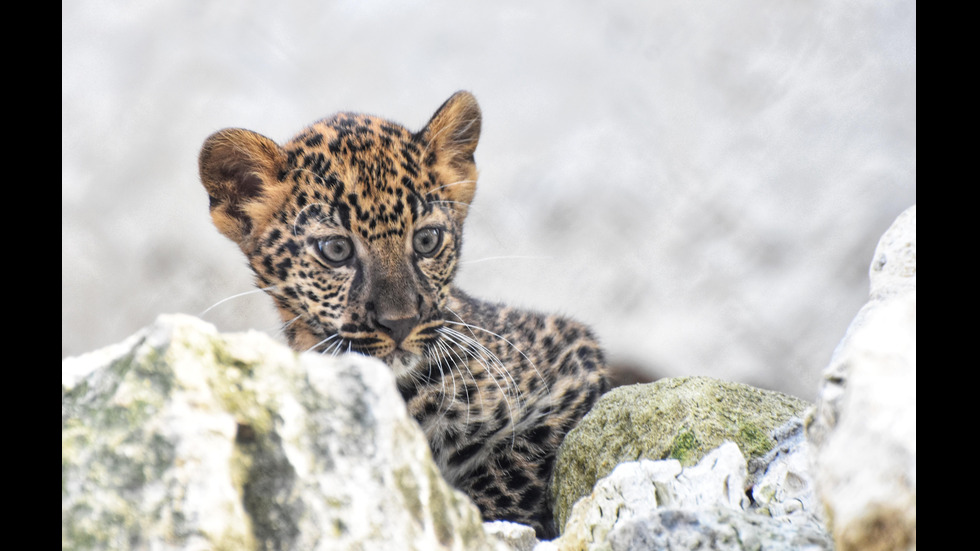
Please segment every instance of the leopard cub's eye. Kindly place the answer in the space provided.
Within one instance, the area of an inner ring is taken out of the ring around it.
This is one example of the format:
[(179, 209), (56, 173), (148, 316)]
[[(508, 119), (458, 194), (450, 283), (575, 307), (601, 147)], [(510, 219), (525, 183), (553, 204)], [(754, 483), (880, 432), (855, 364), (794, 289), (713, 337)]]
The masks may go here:
[(346, 237), (336, 236), (317, 241), (317, 246), (320, 254), (324, 261), (333, 266), (341, 266), (347, 264), (353, 257), (354, 248), (350, 239)]
[(413, 247), (418, 254), (424, 256), (433, 256), (438, 250), (442, 243), (443, 235), (442, 228), (434, 227), (419, 229), (413, 237)]

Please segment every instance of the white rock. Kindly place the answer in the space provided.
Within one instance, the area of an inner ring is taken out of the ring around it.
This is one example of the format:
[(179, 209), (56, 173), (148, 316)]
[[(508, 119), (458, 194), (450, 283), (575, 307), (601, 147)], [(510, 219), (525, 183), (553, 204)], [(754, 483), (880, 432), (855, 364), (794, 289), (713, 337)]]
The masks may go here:
[(638, 516), (645, 515), (659, 507), (689, 508), (694, 509), (718, 506), (740, 509), (743, 505), (746, 474), (745, 459), (735, 443), (727, 442), (708, 454), (695, 466), (683, 470), (677, 460), (627, 462), (617, 466), (610, 475), (597, 482), (591, 495), (576, 502), (558, 546), (562, 549), (590, 548), (603, 545), (609, 533), (619, 524)]
[(749, 464), (750, 472), (756, 467), (763, 472), (753, 473), (750, 483), (753, 502), (752, 509), (763, 512), (774, 518), (780, 518), (793, 523), (813, 523), (818, 526), (823, 527), (822, 508), (816, 496), (811, 467), (811, 446), (805, 437), (802, 419), (794, 418), (774, 432), (773, 436), (777, 443), (767, 455)]
[(723, 506), (735, 509), (743, 509), (747, 504), (747, 498), (744, 493), (747, 478), (746, 461), (737, 445), (731, 442), (726, 442), (708, 454), (695, 466), (684, 469), (678, 477), (676, 484), (666, 485), (662, 491), (661, 505), (682, 508), (707, 508), (717, 506)]
[(744, 493), (746, 482), (746, 462), (737, 445), (727, 442), (708, 454), (695, 466), (683, 469), (676, 460), (630, 462), (621, 464), (608, 476), (597, 483), (591, 495), (575, 504), (563, 535), (548, 547), (540, 546), (534, 550), (539, 551), (666, 549), (742, 550), (754, 549), (777, 550), (827, 550), (831, 548), (830, 536), (816, 523), (791, 523), (783, 518), (774, 518), (755, 509), (747, 512), (748, 502)]
[(532, 551), (538, 543), (534, 529), (526, 525), (505, 521), (492, 521), (483, 523), (484, 529), (488, 536), (501, 543), (505, 544), (507, 549), (511, 549), (514, 551)]
[(702, 509), (681, 509), (665, 507), (617, 524), (609, 534), (607, 543), (595, 548), (616, 551), (654, 550), (747, 551), (831, 551), (832, 545), (826, 533), (808, 526), (801, 527), (792, 525), (777, 519), (728, 507), (717, 507)]
[(916, 291), (916, 205), (900, 214), (879, 241), (869, 270), (870, 288), (870, 297), (872, 301), (883, 300), (896, 295)]
[(259, 333), (218, 335), (212, 326), (185, 316), (163, 316), (156, 324), (113, 350), (66, 361), (63, 367), (62, 546), (66, 549), (248, 549), (267, 548), (309, 550), (346, 549), (505, 549), (504, 544), (489, 543), (476, 507), (444, 482), (429, 455), (429, 448), (417, 425), (409, 418), (386, 365), (364, 357), (327, 358), (296, 354)]
[(814, 447), (815, 476), (819, 493), (828, 513), (837, 549), (914, 549), (916, 538), (916, 369), (915, 210), (914, 206), (900, 216), (880, 240), (871, 268), (871, 298), (853, 321), (826, 370), (818, 404), (808, 420), (807, 435)]

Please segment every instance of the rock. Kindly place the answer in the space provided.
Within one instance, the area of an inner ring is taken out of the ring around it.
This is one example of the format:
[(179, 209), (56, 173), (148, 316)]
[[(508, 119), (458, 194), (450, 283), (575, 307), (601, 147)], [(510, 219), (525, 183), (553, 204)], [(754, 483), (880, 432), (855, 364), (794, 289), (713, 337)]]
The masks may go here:
[(116, 347), (63, 361), (62, 490), (62, 549), (466, 549), (504, 549), (487, 538), (477, 508), (445, 483), (430, 457), (427, 441), (407, 414), (388, 369), (378, 361), (360, 357), (329, 358), (296, 354), (259, 333), (218, 335), (212, 326), (185, 316), (161, 316), (154, 325)]
[(771, 434), (777, 443), (769, 453), (748, 462), (749, 477), (748, 484), (752, 498), (751, 509), (796, 524), (812, 524), (815, 530), (824, 530), (824, 522), (811, 471), (811, 447), (806, 439), (802, 419), (794, 418)]
[(746, 509), (749, 505), (743, 490), (746, 483), (746, 462), (737, 445), (727, 442), (706, 455), (696, 466), (683, 468), (678, 460), (642, 461), (621, 464), (607, 477), (600, 480), (591, 494), (575, 504), (564, 533), (554, 544), (554, 549), (563, 550), (700, 549), (831, 549), (830, 536), (818, 525), (795, 526), (782, 518), (775, 518)]
[(916, 289), (916, 205), (901, 213), (878, 242), (869, 271), (871, 301), (878, 301), (909, 292), (914, 293)]
[(484, 529), (488, 536), (499, 542), (504, 544), (509, 549), (516, 551), (532, 551), (538, 543), (535, 531), (532, 527), (526, 525), (505, 521), (484, 522)]
[(559, 451), (554, 478), (555, 511), (558, 525), (563, 526), (575, 501), (589, 494), (597, 480), (609, 474), (620, 463), (642, 459), (657, 460), (675, 457), (683, 467), (694, 465), (708, 452), (727, 441), (735, 442), (745, 456), (753, 458), (767, 454), (776, 442), (769, 434), (793, 417), (801, 417), (808, 406), (806, 402), (784, 394), (702, 377), (661, 379), (651, 384), (620, 387), (603, 396), (593, 409), (566, 438)]
[(704, 510), (677, 509), (668, 507), (655, 510), (641, 517), (636, 517), (619, 525), (608, 536), (608, 547), (600, 547), (614, 551), (629, 551), (641, 549), (724, 551), (827, 551), (834, 549), (830, 540), (824, 532), (802, 529), (778, 520), (761, 515), (720, 507)]
[(870, 268), (871, 290), (869, 301), (856, 316), (825, 370), (819, 400), (807, 421), (807, 436), (814, 448), (814, 474), (819, 494), (827, 511), (837, 547), (841, 550), (915, 549), (916, 543), (916, 267), (915, 206), (897, 218), (879, 242)]
[(746, 471), (745, 460), (735, 444), (728, 442), (709, 454), (695, 467), (683, 469), (679, 460), (626, 462), (618, 465), (610, 475), (599, 480), (590, 495), (577, 502), (573, 508), (562, 536), (562, 548), (584, 548), (605, 540), (610, 531), (619, 523), (647, 513), (661, 506), (711, 506), (717, 503), (739, 507), (744, 496), (742, 489), (745, 485)]

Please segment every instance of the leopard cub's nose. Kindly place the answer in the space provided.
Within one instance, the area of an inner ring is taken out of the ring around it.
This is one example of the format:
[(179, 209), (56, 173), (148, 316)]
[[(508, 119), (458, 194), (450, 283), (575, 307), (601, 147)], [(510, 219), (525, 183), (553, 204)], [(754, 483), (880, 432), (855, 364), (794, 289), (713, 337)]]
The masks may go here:
[(391, 336), (395, 340), (396, 344), (400, 344), (411, 332), (419, 321), (419, 315), (415, 315), (410, 317), (398, 319), (377, 319), (377, 324), (380, 328)]

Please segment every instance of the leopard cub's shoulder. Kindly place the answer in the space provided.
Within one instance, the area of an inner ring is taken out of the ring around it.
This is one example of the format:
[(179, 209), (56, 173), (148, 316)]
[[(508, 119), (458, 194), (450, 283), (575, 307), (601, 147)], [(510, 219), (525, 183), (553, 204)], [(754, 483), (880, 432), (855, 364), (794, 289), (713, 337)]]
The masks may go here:
[(207, 138), (199, 157), (201, 180), (209, 195), (211, 215), (218, 229), (242, 248), (259, 286), (272, 297), (279, 311), (288, 340), (295, 349), (329, 354), (358, 353), (377, 357), (390, 365), (410, 412), (419, 422), (445, 477), (477, 502), (486, 518), (530, 523), (542, 537), (555, 535), (547, 490), (558, 444), (606, 389), (602, 352), (587, 327), (562, 317), (519, 310), (474, 299), (455, 287), (465, 218), (476, 190), (477, 173), (474, 157), (483, 118), (474, 96), (461, 91), (447, 100), (417, 133), (378, 117), (344, 112), (316, 122), (283, 145), (252, 131), (227, 128)]

